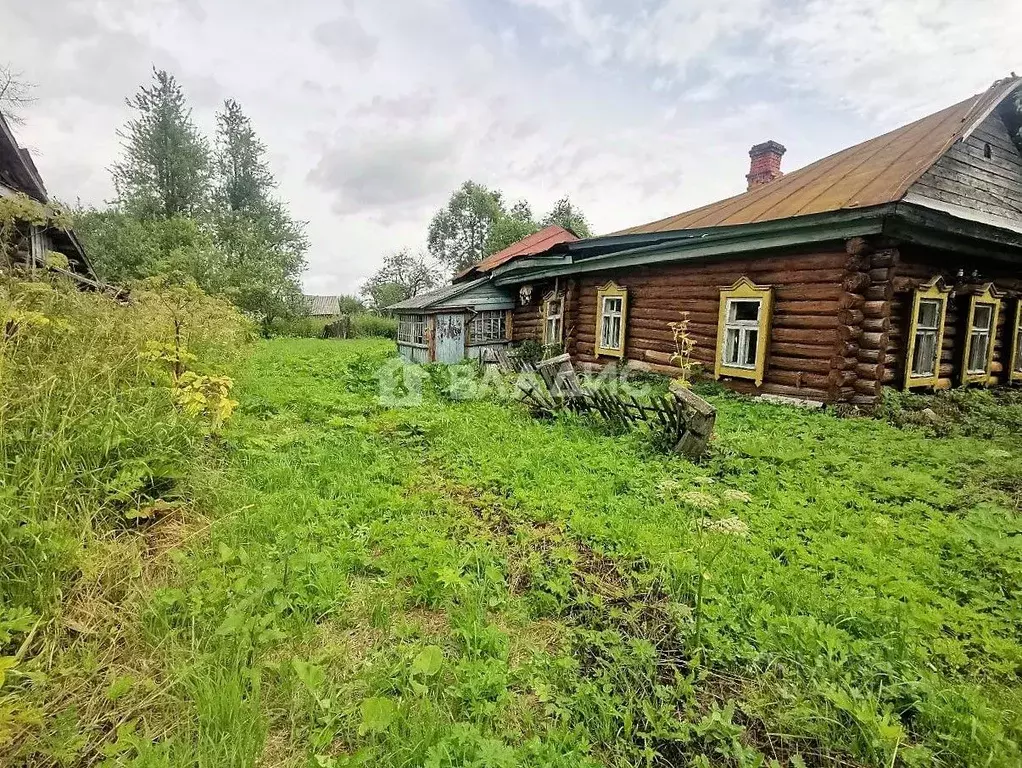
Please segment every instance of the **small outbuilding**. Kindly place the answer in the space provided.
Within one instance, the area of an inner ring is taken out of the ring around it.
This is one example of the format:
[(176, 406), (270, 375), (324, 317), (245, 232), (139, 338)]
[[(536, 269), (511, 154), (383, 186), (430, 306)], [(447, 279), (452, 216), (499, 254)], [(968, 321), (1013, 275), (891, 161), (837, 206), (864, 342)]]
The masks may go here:
[(505, 291), (497, 288), (484, 276), (472, 281), (453, 284), (411, 298), (389, 307), (399, 321), (397, 341), (399, 353), (407, 360), (419, 363), (435, 362), (456, 363), (466, 359), (481, 360), (485, 350), (505, 347), (511, 340), (511, 316), (515, 300)]

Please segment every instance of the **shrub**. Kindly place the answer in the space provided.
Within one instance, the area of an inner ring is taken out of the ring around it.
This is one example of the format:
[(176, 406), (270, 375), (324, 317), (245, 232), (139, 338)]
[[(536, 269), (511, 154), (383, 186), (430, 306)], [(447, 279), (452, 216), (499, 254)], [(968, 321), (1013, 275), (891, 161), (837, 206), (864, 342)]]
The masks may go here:
[(379, 337), (397, 340), (398, 320), (393, 317), (388, 317), (366, 313), (351, 316), (351, 321), (352, 336), (356, 338), (371, 337)]
[(123, 304), (104, 294), (81, 292), (68, 282), (25, 281), (6, 275), (0, 276), (0, 404), (0, 603), (42, 611), (52, 607), (64, 583), (80, 566), (79, 558), (90, 535), (147, 518), (184, 496), (186, 479), (210, 433), (233, 408), (229, 380), (215, 375), (238, 354), (251, 334), (251, 327), (231, 305), (203, 294), (194, 284), (173, 285), (161, 279), (138, 286), (131, 301)]

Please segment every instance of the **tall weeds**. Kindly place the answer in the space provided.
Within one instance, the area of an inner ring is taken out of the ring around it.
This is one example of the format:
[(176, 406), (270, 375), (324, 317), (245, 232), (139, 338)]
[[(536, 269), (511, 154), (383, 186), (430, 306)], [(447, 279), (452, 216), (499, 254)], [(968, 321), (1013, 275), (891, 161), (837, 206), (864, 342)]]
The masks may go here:
[(204, 408), (183, 408), (175, 364), (186, 365), (198, 375), (222, 371), (239, 352), (251, 331), (245, 319), (231, 306), (190, 286), (158, 281), (137, 288), (130, 300), (120, 301), (97, 292), (82, 292), (66, 282), (27, 281), (8, 274), (0, 277), (0, 607), (10, 615), (16, 608), (37, 613), (54, 611), (81, 567), (82, 552), (91, 538), (118, 527), (137, 524), (187, 499), (187, 480), (209, 436), (211, 419)]

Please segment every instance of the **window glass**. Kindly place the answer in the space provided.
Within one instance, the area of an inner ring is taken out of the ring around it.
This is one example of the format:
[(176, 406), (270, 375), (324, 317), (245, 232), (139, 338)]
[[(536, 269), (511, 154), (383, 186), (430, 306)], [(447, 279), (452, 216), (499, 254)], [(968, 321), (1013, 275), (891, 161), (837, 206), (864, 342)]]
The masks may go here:
[(919, 310), (917, 326), (921, 328), (933, 329), (937, 329), (939, 325), (940, 308), (944, 302), (937, 300), (921, 300), (919, 304)]
[(730, 312), (731, 316), (728, 320), (735, 321), (741, 321), (758, 322), (760, 307), (760, 300), (732, 300), (730, 303)]
[(918, 307), (915, 341), (910, 373), (915, 377), (930, 376), (935, 373), (940, 351), (937, 346), (940, 322), (944, 306), (944, 301), (937, 299), (920, 299)]
[(398, 341), (413, 344), (423, 345), (425, 342), (425, 315), (399, 315), (398, 337)]
[(986, 372), (988, 363), (993, 316), (993, 305), (982, 303), (977, 303), (974, 308), (973, 317), (973, 323), (970, 332), (969, 357), (966, 365), (968, 374), (982, 374)]
[(936, 347), (937, 337), (936, 331), (918, 331), (914, 351), (912, 365), (912, 375), (917, 376), (927, 376), (934, 374), (937, 357), (937, 351)]
[(559, 296), (550, 299), (545, 302), (545, 313), (544, 344), (555, 344), (561, 342), (563, 303), (563, 297)]
[(991, 323), (993, 308), (987, 304), (977, 304), (975, 308), (973, 327), (977, 329), (984, 329), (989, 331)]
[(506, 312), (499, 310), (489, 310), (478, 313), (472, 320), (470, 331), (471, 343), (481, 343), (491, 341), (502, 341), (506, 339)]
[(620, 349), (622, 334), (622, 314), (623, 301), (621, 297), (604, 297), (603, 302), (601, 346), (608, 349)]
[(761, 308), (761, 299), (728, 299), (726, 311), (725, 340), (723, 351), (723, 363), (732, 368), (755, 369), (759, 352), (758, 348), (759, 332), (759, 319)]
[(1022, 322), (1016, 332), (1015, 340), (1014, 371), (1017, 372), (1022, 373)]

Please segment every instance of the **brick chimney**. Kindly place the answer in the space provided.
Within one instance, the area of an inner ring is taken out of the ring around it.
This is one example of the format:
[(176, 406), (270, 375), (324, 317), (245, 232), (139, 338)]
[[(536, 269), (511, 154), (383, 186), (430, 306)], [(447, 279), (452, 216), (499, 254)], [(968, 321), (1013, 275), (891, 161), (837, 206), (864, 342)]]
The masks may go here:
[(755, 145), (751, 148), (749, 154), (751, 159), (750, 171), (747, 175), (748, 190), (767, 184), (782, 176), (781, 165), (781, 160), (786, 150), (784, 146), (773, 140), (769, 140), (763, 143)]

